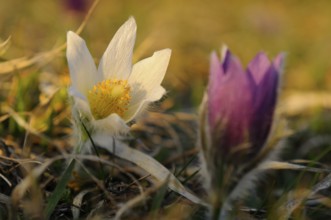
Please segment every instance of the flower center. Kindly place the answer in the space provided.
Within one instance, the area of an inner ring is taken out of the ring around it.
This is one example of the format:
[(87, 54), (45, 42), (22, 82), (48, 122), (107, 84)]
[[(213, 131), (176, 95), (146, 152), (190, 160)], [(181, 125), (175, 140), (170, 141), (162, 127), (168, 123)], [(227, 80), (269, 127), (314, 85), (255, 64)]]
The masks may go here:
[(131, 99), (130, 92), (130, 87), (128, 84), (127, 80), (111, 80), (107, 79), (94, 85), (92, 89), (88, 91), (88, 99), (92, 113), (95, 119), (102, 119), (108, 116), (113, 113), (117, 114), (123, 118), (124, 112), (128, 110), (128, 106)]

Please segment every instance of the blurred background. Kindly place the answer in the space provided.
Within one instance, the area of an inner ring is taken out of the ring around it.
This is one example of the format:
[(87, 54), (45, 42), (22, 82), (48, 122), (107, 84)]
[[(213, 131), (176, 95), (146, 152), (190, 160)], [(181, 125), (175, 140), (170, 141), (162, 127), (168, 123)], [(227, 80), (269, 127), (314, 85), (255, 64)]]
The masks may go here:
[[(222, 1), (203, 1), (199, 0), (183, 1), (157, 1), (101, 0), (91, 17), (81, 35), (85, 39), (94, 58), (98, 61), (116, 30), (131, 16), (135, 17), (138, 26), (137, 39), (135, 50), (135, 61), (150, 56), (154, 51), (164, 48), (171, 48), (173, 52), (169, 68), (163, 84), (169, 93), (164, 107), (172, 109), (198, 107), (208, 79), (209, 57), (212, 50), (219, 50), (224, 43), (239, 57), (245, 67), (258, 51), (264, 51), (272, 58), (282, 51), (287, 52), (287, 60), (282, 85), (284, 95), (288, 91), (303, 92), (328, 92), (331, 88), (331, 64), (330, 59), (331, 43), (331, 2), (326, 0), (314, 1), (295, 0), (289, 1), (274, 1), (242, 0)], [(11, 45), (5, 54), (1, 56), (2, 61), (25, 56), (32, 56), (38, 52), (47, 51), (65, 42), (66, 32), (78, 28), (93, 0), (58, 0), (54, 1), (44, 0), (25, 1), (21, 0), (0, 0), (0, 39), (4, 40), (11, 36)], [(64, 50), (61, 56), (57, 57), (48, 65), (41, 69), (57, 76), (68, 74)], [(329, 97), (323, 96), (321, 102)], [(312, 99), (316, 98), (313, 94)]]
[[(154, 156), (163, 163), (173, 167), (174, 162), (188, 164), (178, 156), (188, 152), (187, 157), (198, 154), (196, 148), (197, 110), (208, 82), (209, 62), (210, 53), (214, 50), (218, 51), (225, 43), (240, 59), (245, 67), (258, 52), (265, 51), (272, 60), (280, 51), (287, 54), (286, 64), (281, 85), (281, 97), (278, 107), (279, 116), (276, 121), (281, 131), (279, 135), (274, 131), (276, 141), (286, 136), (286, 148), (283, 152), (282, 158), (287, 161), (300, 158), (320, 162), (319, 166), (329, 168), (331, 159), (331, 55), (331, 1), (327, 0), (312, 1), (306, 0), (277, 1), (273, 0), (233, 0), (229, 1), (193, 0), (187, 1), (167, 0), (100, 0), (81, 34), (97, 63), (117, 29), (131, 16), (135, 17), (138, 28), (134, 56), (134, 62), (152, 55), (154, 51), (166, 48), (172, 48), (172, 55), (168, 70), (163, 84), (167, 91), (167, 96), (155, 110), (171, 114), (151, 113), (135, 125), (134, 132), (155, 152)], [(54, 156), (58, 149), (70, 147), (70, 137), (72, 130), (70, 121), (71, 115), (67, 92), (70, 81), (64, 49), (58, 53), (45, 65), (43, 57), (30, 68), (20, 69), (4, 73), (8, 61), (22, 57), (29, 58), (65, 44), (67, 31), (77, 29), (84, 19), (93, 1), (87, 0), (0, 0), (0, 44), (11, 36), (9, 47), (4, 51), (0, 49), (0, 154), (13, 155), (2, 149), (12, 150), (22, 157), (36, 158)], [(281, 172), (272, 178), (264, 179), (266, 184), (258, 190), (261, 198), (271, 195), (272, 187), (279, 195), (278, 187), (287, 191), (292, 186), (312, 185), (316, 178), (311, 176), (304, 179), (291, 172)], [(247, 199), (255, 204), (250, 207), (261, 207), (265, 204), (274, 204), (278, 197), (269, 196), (267, 201), (256, 201), (259, 197), (253, 196)], [(330, 201), (323, 217), (311, 219), (330, 219)], [(11, 187), (7, 189), (7, 195), (11, 194)], [(195, 114), (177, 113), (182, 111)], [(7, 145), (2, 144), (3, 138)], [(62, 172), (62, 166), (58, 172)]]

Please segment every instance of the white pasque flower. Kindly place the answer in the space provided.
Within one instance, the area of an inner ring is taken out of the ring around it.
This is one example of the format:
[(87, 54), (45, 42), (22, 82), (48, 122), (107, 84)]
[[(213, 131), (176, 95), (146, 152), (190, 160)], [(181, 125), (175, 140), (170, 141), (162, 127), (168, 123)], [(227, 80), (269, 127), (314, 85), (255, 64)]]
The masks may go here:
[(69, 95), (73, 97), (73, 106), (78, 112), (91, 121), (92, 126), (96, 129), (106, 130), (112, 133), (119, 133), (128, 131), (128, 127), (126, 123), (132, 120), (151, 102), (159, 100), (165, 94), (165, 89), (160, 85), (164, 77), (169, 61), (171, 53), (171, 49), (164, 49), (156, 52), (150, 57), (140, 61), (132, 66), (132, 57), (136, 34), (136, 24), (134, 18), (130, 17), (118, 30), (109, 44), (100, 61), (98, 70), (84, 40), (70, 30), (67, 34), (67, 57), (71, 80), (71, 86), (69, 89)]

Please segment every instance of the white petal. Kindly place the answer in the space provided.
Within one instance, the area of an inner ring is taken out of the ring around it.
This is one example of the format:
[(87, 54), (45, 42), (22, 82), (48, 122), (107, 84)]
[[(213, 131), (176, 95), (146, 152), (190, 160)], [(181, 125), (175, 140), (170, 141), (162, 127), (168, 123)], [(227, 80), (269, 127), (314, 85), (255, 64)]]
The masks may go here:
[(150, 103), (158, 100), (162, 98), (162, 97), (166, 92), (164, 88), (160, 86), (158, 86), (158, 87), (149, 92), (148, 95), (147, 95), (137, 103), (134, 105), (130, 105), (124, 117), (124, 119), (127, 123), (128, 122), (140, 116), (138, 115), (141, 114)]
[[(121, 150), (121, 146), (124, 144), (121, 142), (115, 137), (106, 133), (98, 132), (96, 132), (91, 135), (91, 139), (92, 138), (94, 144), (95, 144), (99, 147), (104, 148), (108, 150), (115, 150), (116, 153), (119, 150)], [(95, 153), (93, 147), (92, 143), (90, 139), (88, 139), (84, 144), (83, 148), (82, 149), (84, 153), (92, 154)]]
[(70, 87), (69, 90), (69, 94), (73, 99), (73, 108), (79, 112), (83, 114), (85, 115), (83, 116), (90, 118), (88, 119), (92, 119), (92, 114), (90, 109), (89, 104), (85, 96), (78, 91), (73, 87)]
[(97, 71), (92, 57), (85, 43), (85, 41), (72, 31), (67, 32), (67, 57), (69, 68), (72, 86), (76, 89), (81, 93), (85, 95), (88, 90), (97, 82)]
[(100, 61), (98, 70), (99, 74), (103, 74), (104, 78), (109, 79), (113, 78), (120, 79), (127, 79), (131, 72), (132, 66), (132, 57), (136, 34), (136, 29), (137, 29), (135, 21), (133, 17), (130, 17), (119, 29), (114, 36), (107, 48)]
[(116, 114), (112, 114), (107, 117), (103, 119), (99, 120), (94, 120), (93, 119), (92, 124), (95, 130), (97, 130), (97, 132), (100, 132), (105, 133), (109, 135), (117, 135), (126, 134), (129, 132), (129, 128), (126, 124), (125, 121)]
[(153, 95), (155, 89), (160, 87), (162, 81), (166, 72), (168, 64), (170, 59), (171, 51), (170, 49), (166, 49), (159, 51), (155, 52), (152, 57), (147, 58), (135, 64), (133, 67), (132, 73), (129, 78), (128, 82), (131, 87), (131, 91), (132, 97), (130, 105), (135, 105), (144, 100), (149, 100), (153, 99), (155, 102), (154, 93)]

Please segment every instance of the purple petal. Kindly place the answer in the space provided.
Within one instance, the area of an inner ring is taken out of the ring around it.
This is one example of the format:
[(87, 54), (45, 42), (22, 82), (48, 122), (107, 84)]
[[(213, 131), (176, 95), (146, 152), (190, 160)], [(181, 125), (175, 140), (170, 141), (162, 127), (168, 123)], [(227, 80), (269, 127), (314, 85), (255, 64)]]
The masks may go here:
[(221, 81), (222, 76), (224, 73), (221, 67), (221, 65), (218, 57), (217, 56), (216, 52), (214, 52), (211, 54), (210, 63), (210, 73), (209, 82), (213, 83), (217, 83)]
[(229, 51), (227, 47), (223, 47), (222, 52), (222, 68), (224, 72), (226, 72), (228, 68), (229, 64), (231, 60), (232, 55), (230, 51)]
[(285, 55), (286, 57), (285, 53), (280, 53), (280, 55), (279, 53), (275, 59), (274, 58), (273, 64), (276, 69), (279, 73), (282, 73), (284, 67), (285, 59)]
[[(277, 96), (280, 72), (273, 63), (266, 72), (260, 82), (256, 88), (254, 100), (254, 110), (252, 122), (250, 132), (251, 141), (253, 144), (252, 148), (258, 149), (262, 148), (267, 138), (270, 131), (273, 119), (273, 116), (277, 100)], [(283, 58), (279, 59), (282, 60)]]
[(248, 65), (247, 71), (250, 76), (252, 77), (255, 84), (256, 85), (260, 84), (265, 74), (269, 68), (271, 64), (271, 63), (265, 53), (261, 52), (255, 56), (255, 57)]
[(210, 72), (208, 90), (208, 94), (216, 94), (217, 92), (217, 88), (219, 87), (221, 83), (222, 77), (224, 74), (219, 60), (216, 53), (214, 51), (211, 55), (210, 60)]
[[(248, 78), (244, 70), (241, 65), (240, 60), (236, 57), (229, 54), (230, 55), (226, 56), (226, 59), (222, 65), (224, 66), (224, 65), (226, 61), (226, 68), (223, 69), (225, 75), (224, 80), (228, 80), (230, 78), (234, 77), (234, 75), (242, 75), (242, 77), (248, 80)], [(244, 76), (246, 77), (243, 77)]]
[(223, 151), (228, 151), (232, 148), (245, 142), (245, 137), (248, 132), (253, 106), (253, 98), (250, 85), (247, 76), (243, 71), (240, 64), (235, 59), (230, 59), (228, 69), (226, 74), (228, 74), (227, 79), (217, 89), (213, 89), (215, 93), (209, 93), (208, 106), (208, 117), (212, 132), (215, 145)]

